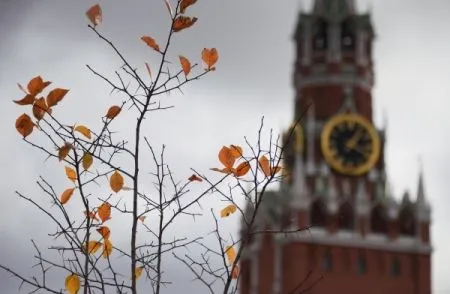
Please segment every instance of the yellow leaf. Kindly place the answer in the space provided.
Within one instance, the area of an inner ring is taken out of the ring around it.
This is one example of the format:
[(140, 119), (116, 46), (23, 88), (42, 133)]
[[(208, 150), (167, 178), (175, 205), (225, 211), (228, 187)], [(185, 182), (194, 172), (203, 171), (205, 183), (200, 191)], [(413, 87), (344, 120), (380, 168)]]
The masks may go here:
[(60, 201), (63, 205), (68, 202), (73, 194), (75, 188), (69, 188), (65, 190), (60, 197)]
[(65, 285), (66, 291), (70, 294), (77, 294), (80, 288), (80, 281), (77, 275), (75, 275), (73, 273), (66, 277), (65, 281)]
[(69, 167), (66, 166), (65, 168), (65, 172), (69, 180), (73, 181), (74, 183), (77, 179), (77, 175), (76, 172), (73, 168)]
[(226, 253), (229, 264), (233, 264), (235, 260), (236, 256), (236, 253), (233, 247), (231, 246), (227, 246), (225, 252)]
[(98, 215), (102, 221), (103, 222), (104, 222), (110, 219), (111, 211), (111, 206), (108, 202), (104, 202), (103, 204), (98, 207)]
[(110, 235), (110, 229), (106, 226), (99, 226), (101, 227), (97, 228), (97, 232), (105, 239), (109, 239)]
[(196, 3), (198, 1), (196, 0), (181, 0), (180, 9), (180, 13), (185, 13), (186, 9), (190, 6)]
[(32, 133), (33, 129), (33, 128), (35, 125), (32, 121), (30, 117), (26, 114), (24, 113), (16, 119), (16, 121), (15, 126), (18, 132), (25, 138)]
[(91, 139), (91, 134), (90, 129), (83, 125), (77, 125), (79, 126), (75, 127), (74, 131), (76, 131), (80, 133), (86, 137), (86, 138)]
[(150, 47), (156, 51), (160, 52), (160, 48), (159, 46), (153, 38), (149, 36), (142, 36), (141, 39), (144, 42)]
[(82, 158), (82, 165), (84, 169), (84, 170), (88, 170), (90, 166), (91, 166), (93, 162), (93, 158), (91, 154), (87, 152), (85, 152)]
[(191, 69), (191, 65), (189, 61), (186, 57), (182, 56), (179, 56), (180, 61), (182, 68), (183, 71), (186, 77), (190, 73)]
[(121, 112), (121, 108), (119, 106), (115, 105), (109, 108), (107, 113), (106, 116), (109, 119), (113, 119)]
[(213, 70), (215, 69), (214, 66), (218, 60), (218, 52), (216, 48), (212, 48), (210, 49), (204, 48), (202, 51), (202, 59), (207, 66), (207, 70)]
[(110, 239), (105, 239), (104, 242), (102, 255), (105, 259), (109, 257), (111, 254), (113, 248), (112, 243), (108, 240)]
[(58, 104), (64, 97), (69, 91), (68, 89), (58, 88), (56, 88), (51, 91), (48, 94), (46, 99), (48, 107), (51, 107)]
[(110, 178), (110, 186), (113, 191), (117, 193), (118, 192), (121, 190), (124, 185), (124, 180), (121, 174), (117, 171), (115, 171)]
[(237, 208), (236, 205), (231, 204), (231, 205), (226, 206), (225, 208), (221, 210), (220, 214), (222, 218), (225, 217), (227, 217), (235, 212), (236, 212)]
[(145, 266), (139, 266), (141, 267), (137, 267), (135, 270), (136, 281), (138, 279), (139, 279), (142, 274), (144, 267)]
[(86, 244), (83, 245), (83, 252), (87, 253), (86, 252), (86, 251), (91, 254), (95, 254), (102, 246), (103, 245), (102, 242), (96, 241), (90, 241), (89, 240), (88, 245), (86, 250)]
[(262, 155), (258, 161), (258, 163), (260, 168), (263, 172), (266, 177), (270, 176), (271, 170), (270, 166), (270, 162), (269, 161), (265, 155)]
[(58, 155), (59, 161), (62, 161), (67, 156), (69, 152), (73, 147), (71, 143), (67, 142), (64, 145), (58, 149)]
[(102, 10), (98, 3), (97, 5), (92, 6), (86, 13), (86, 15), (90, 21), (94, 26), (94, 27), (98, 25), (102, 22)]
[(219, 156), (219, 160), (226, 168), (231, 169), (233, 166), (236, 160), (236, 156), (235, 155), (236, 153), (229, 148), (225, 146), (223, 146), (219, 153), (218, 158)]

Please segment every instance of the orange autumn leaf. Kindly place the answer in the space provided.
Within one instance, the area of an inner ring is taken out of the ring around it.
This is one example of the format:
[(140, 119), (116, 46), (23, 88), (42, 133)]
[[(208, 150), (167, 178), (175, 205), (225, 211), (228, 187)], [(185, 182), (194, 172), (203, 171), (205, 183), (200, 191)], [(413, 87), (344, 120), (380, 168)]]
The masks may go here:
[(160, 48), (159, 46), (153, 38), (149, 36), (143, 36), (142, 35), (141, 40), (147, 44), (147, 46), (148, 46), (156, 51), (160, 52)]
[(197, 20), (197, 18), (196, 17), (190, 18), (192, 17), (180, 16), (174, 20), (172, 28), (174, 32), (178, 32), (184, 29), (191, 27)]
[(211, 170), (219, 172), (226, 174), (233, 174), (235, 173), (235, 169), (233, 168), (226, 168), (226, 167), (221, 169), (217, 168), (211, 168)]
[(106, 226), (99, 226), (101, 227), (97, 228), (97, 232), (105, 239), (109, 239), (110, 235), (110, 229)]
[(107, 113), (106, 116), (109, 119), (113, 119), (121, 112), (121, 108), (119, 106), (115, 105), (109, 108)]
[(84, 170), (88, 170), (90, 166), (91, 166), (93, 162), (93, 158), (91, 154), (87, 152), (86, 151), (83, 155), (82, 160), (82, 165)]
[(66, 177), (67, 175), (68, 179), (74, 182), (77, 180), (77, 176), (76, 172), (73, 168), (66, 166), (65, 169)]
[(239, 275), (239, 265), (238, 267), (237, 263), (232, 271), (231, 275), (232, 279), (237, 279)]
[(152, 76), (151, 69), (148, 63), (146, 62), (145, 61), (145, 65), (148, 73), (150, 77), (151, 80), (152, 78)]
[(86, 15), (91, 23), (92, 23), (94, 27), (98, 25), (102, 22), (102, 10), (98, 3), (95, 5), (89, 8), (89, 10), (87, 10)]
[(65, 142), (65, 144), (61, 147), (58, 150), (58, 157), (59, 161), (61, 161), (65, 159), (65, 158), (73, 147), (71, 143), (67, 142)]
[(68, 89), (58, 88), (56, 88), (54, 89), (48, 93), (46, 100), (48, 107), (51, 107), (57, 105), (65, 96), (69, 91)]
[(91, 139), (91, 133), (90, 129), (83, 125), (79, 125), (74, 128), (74, 131), (76, 131), (80, 133), (86, 137), (86, 138)]
[(146, 218), (146, 216), (139, 216), (138, 219), (142, 222), (144, 222)]
[(110, 217), (111, 213), (111, 206), (108, 202), (104, 202), (103, 204), (98, 207), (97, 213), (100, 218), (101, 219), (103, 223), (112, 218)]
[(73, 273), (66, 277), (65, 282), (65, 287), (68, 294), (77, 294), (80, 288), (80, 280), (78, 276)]
[(102, 255), (104, 259), (108, 258), (111, 254), (113, 248), (112, 243), (108, 240), (110, 239), (105, 239), (104, 242), (103, 251)]
[(226, 253), (229, 264), (233, 264), (236, 258), (236, 254), (235, 249), (231, 246), (227, 246), (225, 252)]
[(218, 52), (216, 48), (212, 48), (210, 49), (204, 48), (202, 51), (202, 56), (201, 56), (203, 61), (207, 66), (207, 70), (213, 70), (215, 69), (214, 66), (217, 62), (218, 60)]
[(269, 159), (264, 155), (263, 156), (262, 155), (258, 161), (258, 164), (260, 168), (266, 177), (270, 176), (271, 172), (270, 163)]
[(20, 100), (14, 100), (13, 102), (19, 105), (32, 105), (34, 103), (35, 99), (34, 95), (26, 94), (26, 96)]
[(230, 145), (230, 147), (229, 147), (232, 153), (232, 154), (236, 159), (242, 156), (243, 156), (243, 151), (242, 147), (241, 147), (237, 145)]
[(135, 274), (136, 280), (140, 278), (142, 274), (144, 267), (145, 266), (139, 266), (141, 267), (137, 267), (135, 270)]
[(121, 190), (124, 185), (124, 179), (122, 175), (117, 171), (115, 171), (110, 178), (110, 186), (113, 191), (117, 193), (118, 192)]
[(61, 204), (66, 204), (70, 199), (74, 192), (75, 188), (68, 188), (61, 194), (60, 199)]
[(219, 160), (225, 167), (226, 168), (231, 169), (233, 166), (236, 160), (236, 153), (229, 148), (225, 146), (223, 146), (219, 153), (218, 158), (219, 156)]
[(241, 163), (236, 167), (234, 174), (236, 177), (240, 177), (245, 175), (246, 174), (247, 174), (251, 167), (249, 162), (246, 161)]
[(33, 96), (35, 96), (43, 91), (47, 86), (51, 84), (51, 82), (47, 81), (48, 82), (44, 82), (41, 76), (36, 76), (29, 81), (27, 87), (28, 93)]
[(18, 132), (25, 138), (32, 133), (33, 129), (33, 128), (35, 125), (32, 121), (30, 117), (26, 114), (24, 113), (16, 119), (16, 121), (15, 126)]
[(51, 111), (47, 105), (47, 104), (44, 98), (42, 97), (40, 98), (35, 100), (35, 101), (32, 108), (32, 112), (34, 116), (38, 121), (42, 119), (44, 116), (46, 112), (52, 113), (51, 112)]
[(192, 175), (187, 179), (192, 182), (192, 181), (196, 181), (201, 182), (203, 181), (201, 178), (194, 174)]
[(99, 219), (97, 217), (95, 212), (94, 211), (90, 211), (89, 213), (86, 211), (84, 211), (84, 215), (89, 218), (92, 219), (94, 219), (98, 221)]
[(185, 13), (186, 9), (190, 6), (196, 3), (198, 1), (196, 0), (181, 0), (180, 9), (180, 13)]
[(95, 241), (93, 240), (88, 242), (87, 247), (86, 244), (83, 244), (83, 252), (86, 253), (95, 254), (102, 246), (103, 245), (102, 242), (98, 241)]
[(237, 208), (236, 205), (230, 204), (232, 205), (229, 205), (223, 209), (221, 210), (220, 215), (222, 218), (227, 217), (232, 214), (236, 212)]
[(182, 56), (179, 56), (180, 61), (182, 68), (183, 71), (186, 77), (190, 73), (191, 69), (191, 65), (189, 61), (186, 57)]

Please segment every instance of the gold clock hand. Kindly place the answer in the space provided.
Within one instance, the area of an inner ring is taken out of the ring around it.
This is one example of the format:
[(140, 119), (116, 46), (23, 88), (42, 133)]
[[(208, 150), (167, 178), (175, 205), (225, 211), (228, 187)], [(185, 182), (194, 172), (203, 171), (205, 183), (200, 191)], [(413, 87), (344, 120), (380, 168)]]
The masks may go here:
[(362, 131), (359, 127), (357, 131), (346, 143), (346, 147), (349, 149), (354, 149), (354, 148), (361, 137), (362, 135)]

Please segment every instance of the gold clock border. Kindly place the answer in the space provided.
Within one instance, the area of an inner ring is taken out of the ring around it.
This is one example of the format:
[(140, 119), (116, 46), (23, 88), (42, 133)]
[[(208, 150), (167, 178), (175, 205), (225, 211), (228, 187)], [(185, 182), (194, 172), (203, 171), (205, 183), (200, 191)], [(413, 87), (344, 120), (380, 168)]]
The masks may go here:
[[(334, 116), (327, 121), (323, 128), (321, 135), (321, 148), (325, 159), (332, 168), (341, 173), (347, 175), (355, 175), (353, 176), (361, 175), (368, 172), (376, 163), (380, 154), (380, 139), (377, 131), (370, 121), (358, 114), (340, 114)], [(339, 161), (335, 159), (329, 147), (331, 133), (334, 127), (346, 121), (351, 121), (360, 124), (367, 130), (373, 141), (373, 149), (367, 161), (362, 165), (355, 167), (346, 167)]]

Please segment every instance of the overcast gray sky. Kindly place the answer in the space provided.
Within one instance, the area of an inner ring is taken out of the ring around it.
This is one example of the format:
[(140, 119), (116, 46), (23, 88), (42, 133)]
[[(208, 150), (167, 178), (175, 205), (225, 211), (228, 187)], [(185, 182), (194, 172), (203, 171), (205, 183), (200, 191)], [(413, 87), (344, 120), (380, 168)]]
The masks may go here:
[[(204, 171), (217, 165), (216, 153), (223, 144), (242, 144), (244, 134), (254, 138), (262, 115), (266, 117), (265, 124), (277, 131), (287, 126), (292, 118), (293, 92), (291, 77), (294, 59), (292, 35), (300, 6), (309, 8), (312, 1), (290, 0), (275, 1), (263, 0), (200, 0), (188, 13), (199, 18), (194, 28), (179, 34), (173, 45), (172, 57), (183, 54), (193, 61), (200, 61), (200, 51), (205, 47), (217, 47), (220, 55), (217, 71), (185, 87), (183, 96), (175, 93), (169, 98), (176, 108), (153, 119), (152, 123), (160, 127), (151, 129), (156, 143), (167, 143), (169, 161), (181, 179), (191, 166)], [(34, 0), (0, 0), (0, 109), (3, 117), (0, 129), (2, 133), (0, 160), (2, 167), (0, 186), (3, 200), (0, 209), (0, 262), (12, 264), (17, 268), (26, 269), (32, 265), (30, 238), (39, 239), (55, 227), (46, 225), (46, 219), (39, 216), (14, 195), (14, 190), (42, 197), (35, 183), (38, 175), (45, 175), (55, 181), (65, 181), (58, 163), (44, 162), (45, 156), (21, 141), (14, 128), (14, 120), (24, 111), (10, 101), (21, 97), (16, 82), (24, 84), (32, 77), (39, 74), (60, 86), (72, 89), (62, 107), (67, 123), (82, 122), (89, 125), (97, 123), (96, 114), (103, 113), (108, 106), (121, 100), (109, 95), (109, 89), (86, 70), (85, 64), (89, 64), (109, 75), (119, 64), (117, 58), (86, 26), (85, 10), (96, 2), (85, 0), (70, 1)], [(419, 155), (423, 157), (427, 196), (433, 207), (432, 237), (435, 250), (433, 261), (433, 293), (450, 293), (450, 261), (448, 228), (450, 224), (450, 189), (447, 178), (450, 173), (449, 137), (450, 131), (450, 56), (450, 2), (446, 0), (389, 0), (361, 1), (357, 2), (362, 11), (370, 8), (378, 37), (375, 44), (376, 83), (374, 96), (376, 124), (381, 125), (383, 110), (388, 116), (387, 162), (389, 175), (398, 198), (405, 188), (415, 193)], [(105, 13), (101, 29), (138, 66), (155, 61), (153, 52), (142, 44), (138, 37), (147, 33), (161, 42), (169, 24), (163, 0), (99, 0)], [(14, 293), (17, 282), (0, 271), (0, 283), (3, 293)], [(65, 184), (55, 186), (62, 190)]]

